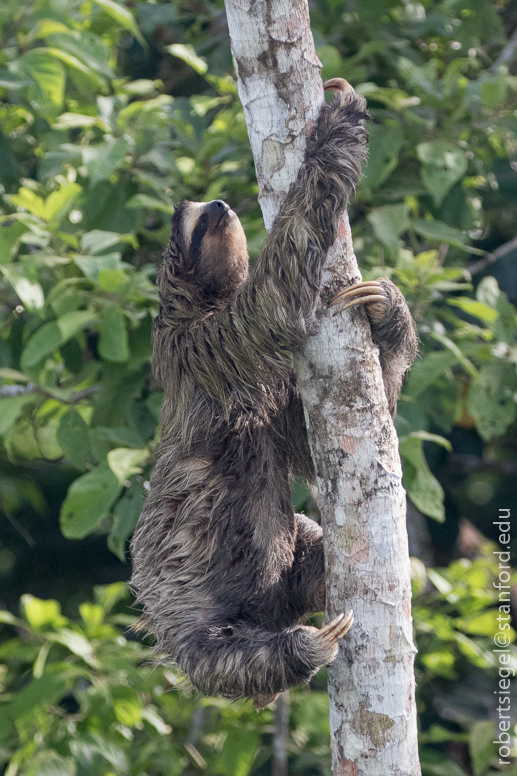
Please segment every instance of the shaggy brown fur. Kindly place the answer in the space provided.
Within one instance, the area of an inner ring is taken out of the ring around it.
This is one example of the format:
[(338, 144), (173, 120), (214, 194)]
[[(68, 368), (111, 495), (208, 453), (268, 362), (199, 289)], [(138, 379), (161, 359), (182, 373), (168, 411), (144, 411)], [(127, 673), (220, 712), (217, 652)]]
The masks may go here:
[[(335, 239), (338, 221), (359, 178), (361, 161), (366, 157), (365, 100), (352, 92), (338, 92), (330, 105), (324, 107), (309, 142), (303, 166), (276, 219), (265, 248), (253, 270), (249, 272), (245, 237), (238, 219), (224, 202), (182, 203), (174, 214), (171, 236), (159, 278), (160, 310), (153, 329), (154, 373), (164, 388), (161, 451), (133, 542), (133, 589), (144, 608), (143, 625), (156, 635), (156, 654), (177, 662), (198, 690), (231, 698), (253, 698), (259, 708), (291, 685), (307, 682), (320, 666), (336, 657), (338, 638), (299, 624), (303, 615), (325, 609), (323, 546), (320, 527), (307, 517), (292, 513), (289, 481), (292, 474), (312, 478), (313, 472), (291, 353), (302, 345), (313, 324), (324, 258)], [(384, 298), (371, 305), (375, 340), (380, 349), (390, 406), (394, 408), (402, 377), (414, 357), (416, 339), (405, 301), (390, 281), (384, 281)]]

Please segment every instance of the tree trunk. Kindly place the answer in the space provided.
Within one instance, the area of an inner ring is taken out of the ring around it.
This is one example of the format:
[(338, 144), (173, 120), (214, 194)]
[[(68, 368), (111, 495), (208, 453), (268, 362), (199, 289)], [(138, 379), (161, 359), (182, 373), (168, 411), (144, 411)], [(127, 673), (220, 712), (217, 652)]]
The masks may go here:
[[(297, 382), (304, 402), (310, 444), (316, 469), (326, 548), (327, 614), (332, 617), (353, 607), (356, 621), (329, 672), (330, 716), (332, 741), (334, 776), (417, 776), (420, 772), (417, 747), (409, 563), (404, 500), (396, 435), (388, 410), (376, 349), (372, 345), (369, 326), (364, 311), (356, 307), (338, 315), (328, 310), (326, 305), (338, 290), (361, 279), (352, 247), (348, 218), (344, 212), (336, 242), (327, 258), (317, 319), (318, 331), (307, 340), (303, 353), (296, 355)], [(239, 87), (259, 183), (259, 198), (268, 231), (303, 160), (306, 139), (324, 101), (319, 62), (315, 52), (306, 0), (225, 0), (233, 53), (236, 61)]]
[(275, 703), (274, 722), (273, 749), (273, 755), (272, 776), (288, 776), (288, 758), (287, 743), (289, 735), (289, 711), (290, 699), (289, 690), (280, 693)]

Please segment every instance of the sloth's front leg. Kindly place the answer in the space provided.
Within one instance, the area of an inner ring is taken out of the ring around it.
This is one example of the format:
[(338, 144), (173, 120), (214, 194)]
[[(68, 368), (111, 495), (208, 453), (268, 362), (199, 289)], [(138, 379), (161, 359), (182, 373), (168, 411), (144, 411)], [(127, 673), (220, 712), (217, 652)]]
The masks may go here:
[(377, 280), (358, 283), (351, 286), (338, 293), (330, 303), (329, 307), (344, 304), (341, 310), (360, 305), (364, 305), (371, 324), (372, 338), (378, 348), (384, 383), (391, 415), (395, 414), (397, 401), (404, 376), (416, 357), (418, 340), (413, 320), (404, 296), (391, 280), (384, 278)]

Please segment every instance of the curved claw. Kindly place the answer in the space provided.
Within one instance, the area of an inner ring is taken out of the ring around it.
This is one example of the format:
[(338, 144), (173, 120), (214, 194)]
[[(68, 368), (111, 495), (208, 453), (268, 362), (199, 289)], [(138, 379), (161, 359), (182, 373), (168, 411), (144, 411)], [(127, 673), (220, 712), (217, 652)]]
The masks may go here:
[(323, 85), (324, 91), (333, 90), (344, 92), (353, 92), (354, 90), (352, 86), (343, 78), (333, 78), (326, 81)]
[[(328, 306), (332, 307), (342, 303), (347, 302), (338, 312), (360, 304), (379, 303), (389, 304), (389, 298), (383, 285), (377, 281), (365, 281), (353, 285), (343, 290), (334, 297)], [(359, 298), (348, 301), (353, 297)]]
[(382, 284), (378, 281), (374, 280), (370, 280), (366, 281), (362, 281), (354, 284), (344, 289), (340, 294), (346, 294), (350, 292), (356, 291), (357, 292), (364, 288), (369, 286), (378, 288), (382, 288)]
[(350, 308), (361, 304), (378, 303), (382, 301), (379, 294), (373, 295), (363, 296), (357, 299), (351, 301), (344, 305), (340, 312)]
[(337, 644), (338, 641), (345, 636), (350, 629), (353, 623), (353, 610), (350, 610), (347, 614), (343, 613), (321, 628), (316, 637), (322, 642), (331, 645)]
[(374, 294), (378, 296), (385, 297), (386, 295), (382, 285), (376, 281), (369, 281), (356, 284), (345, 289), (337, 294), (328, 305), (330, 307), (334, 306), (344, 301), (346, 301), (351, 297), (359, 295), (363, 296), (369, 294)]

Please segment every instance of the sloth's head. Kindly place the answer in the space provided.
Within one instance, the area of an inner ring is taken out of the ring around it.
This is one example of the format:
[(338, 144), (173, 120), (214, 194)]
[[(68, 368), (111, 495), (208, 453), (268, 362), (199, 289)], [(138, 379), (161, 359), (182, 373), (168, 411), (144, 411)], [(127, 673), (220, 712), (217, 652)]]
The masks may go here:
[(177, 206), (172, 221), (171, 243), (175, 243), (181, 259), (181, 272), (186, 274), (205, 297), (224, 302), (232, 299), (242, 286), (248, 274), (249, 262), (246, 237), (239, 218), (223, 200), (214, 200), (207, 203), (184, 201)]

